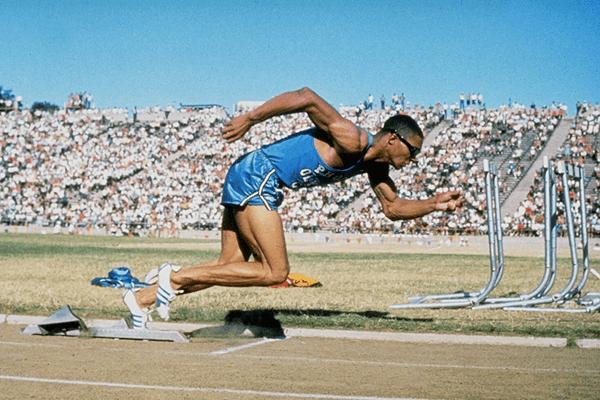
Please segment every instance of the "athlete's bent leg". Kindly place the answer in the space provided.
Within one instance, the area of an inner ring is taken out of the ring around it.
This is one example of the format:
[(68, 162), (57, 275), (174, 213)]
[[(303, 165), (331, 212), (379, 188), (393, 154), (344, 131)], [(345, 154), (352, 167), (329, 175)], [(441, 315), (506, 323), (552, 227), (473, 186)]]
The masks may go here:
[[(222, 252), (219, 260), (184, 269), (171, 273), (171, 285), (173, 290), (189, 293), (205, 289), (214, 285), (234, 287), (257, 286), (269, 286), (285, 282), (289, 273), (289, 266), (282, 223), (279, 214), (262, 206), (247, 206), (239, 208), (228, 206), (225, 210), (223, 219), (222, 244)], [(140, 307), (148, 307), (155, 302), (157, 285), (140, 290), (136, 295)], [(253, 261), (249, 261), (251, 255), (255, 256)]]
[[(208, 268), (232, 262), (248, 261), (252, 254), (250, 249), (241, 236), (235, 220), (235, 212), (233, 206), (225, 206), (222, 223), (221, 252), (220, 258), (217, 260), (201, 264), (194, 267)], [(186, 293), (190, 293), (206, 289), (214, 285), (200, 283), (195, 285), (189, 284), (179, 289)]]
[[(236, 224), (234, 210), (232, 206), (226, 206), (223, 213), (221, 247), (221, 255), (219, 259), (198, 265), (197, 267), (203, 267), (207, 268), (221, 264), (237, 261), (246, 261), (251, 257), (251, 252), (249, 248), (242, 239)], [(148, 307), (155, 302), (158, 285), (155, 285), (142, 289), (136, 292), (136, 298), (139, 305), (143, 308)], [(190, 293), (208, 288), (214, 285), (199, 283), (195, 284), (191, 284), (184, 288), (177, 288), (185, 293)]]
[[(284, 282), (289, 274), (289, 266), (282, 223), (279, 214), (262, 206), (247, 206), (234, 209), (235, 225), (242, 244), (237, 246), (239, 250), (236, 256), (228, 256), (224, 251), (222, 258), (228, 259), (226, 262), (183, 269), (171, 275), (173, 289), (186, 292), (198, 285), (214, 285), (234, 287), (255, 286), (268, 286)], [(254, 261), (249, 261), (249, 253), (243, 250), (249, 250), (254, 257)], [(228, 251), (236, 246), (228, 247)], [(244, 256), (240, 257), (240, 251)]]

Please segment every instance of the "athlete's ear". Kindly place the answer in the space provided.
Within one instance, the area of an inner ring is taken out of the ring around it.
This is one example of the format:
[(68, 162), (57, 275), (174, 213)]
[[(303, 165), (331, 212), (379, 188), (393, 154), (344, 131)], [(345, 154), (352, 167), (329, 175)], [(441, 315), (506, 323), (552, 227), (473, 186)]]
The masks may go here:
[(393, 145), (397, 141), (397, 137), (394, 133), (390, 132), (387, 133), (388, 136), (387, 141), (388, 139), (388, 144)]

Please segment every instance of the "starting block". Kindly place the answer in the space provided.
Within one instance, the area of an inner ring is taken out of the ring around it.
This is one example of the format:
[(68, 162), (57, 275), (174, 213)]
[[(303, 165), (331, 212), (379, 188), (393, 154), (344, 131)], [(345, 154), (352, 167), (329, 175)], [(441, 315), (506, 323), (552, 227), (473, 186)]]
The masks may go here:
[(168, 331), (144, 329), (132, 329), (124, 318), (111, 327), (107, 328), (87, 327), (82, 319), (73, 314), (71, 308), (67, 305), (40, 323), (27, 326), (21, 333), (25, 335), (42, 335), (65, 336), (81, 336), (93, 338), (104, 338), (159, 341), (166, 341), (184, 343), (190, 342), (187, 338), (178, 331)]
[(87, 330), (84, 322), (78, 317), (74, 315), (70, 307), (67, 305), (37, 325), (30, 325), (21, 333), (24, 334), (54, 335), (77, 336)]

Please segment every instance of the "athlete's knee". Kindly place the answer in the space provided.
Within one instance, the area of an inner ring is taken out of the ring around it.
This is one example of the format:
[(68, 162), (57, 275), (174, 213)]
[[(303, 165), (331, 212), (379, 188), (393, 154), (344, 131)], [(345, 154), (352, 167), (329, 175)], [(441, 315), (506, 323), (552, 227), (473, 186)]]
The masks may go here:
[(264, 284), (267, 286), (276, 285), (285, 282), (288, 277), (290, 269), (289, 264), (278, 266), (274, 268), (272, 267), (267, 270), (263, 277)]

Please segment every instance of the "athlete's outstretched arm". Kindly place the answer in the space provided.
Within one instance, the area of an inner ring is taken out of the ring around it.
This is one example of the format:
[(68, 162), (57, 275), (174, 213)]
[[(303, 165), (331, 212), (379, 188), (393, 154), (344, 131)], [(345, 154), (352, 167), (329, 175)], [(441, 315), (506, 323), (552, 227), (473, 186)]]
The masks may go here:
[(377, 197), (381, 203), (384, 213), (391, 221), (413, 219), (421, 217), (435, 211), (454, 211), (462, 205), (462, 197), (460, 192), (456, 191), (451, 191), (437, 194), (430, 198), (425, 200), (413, 200), (400, 198), (397, 194), (397, 190), (393, 181), (388, 174), (389, 166), (378, 166), (369, 171), (369, 175), (370, 183)]
[(285, 93), (277, 96), (250, 112), (237, 117), (225, 123), (222, 136), (230, 143), (244, 136), (252, 126), (275, 116), (283, 115), (300, 112), (306, 112), (316, 127), (330, 134), (332, 139), (342, 152), (356, 152), (360, 151), (359, 129), (350, 121), (342, 117), (335, 108), (334, 108), (314, 92), (307, 88)]

